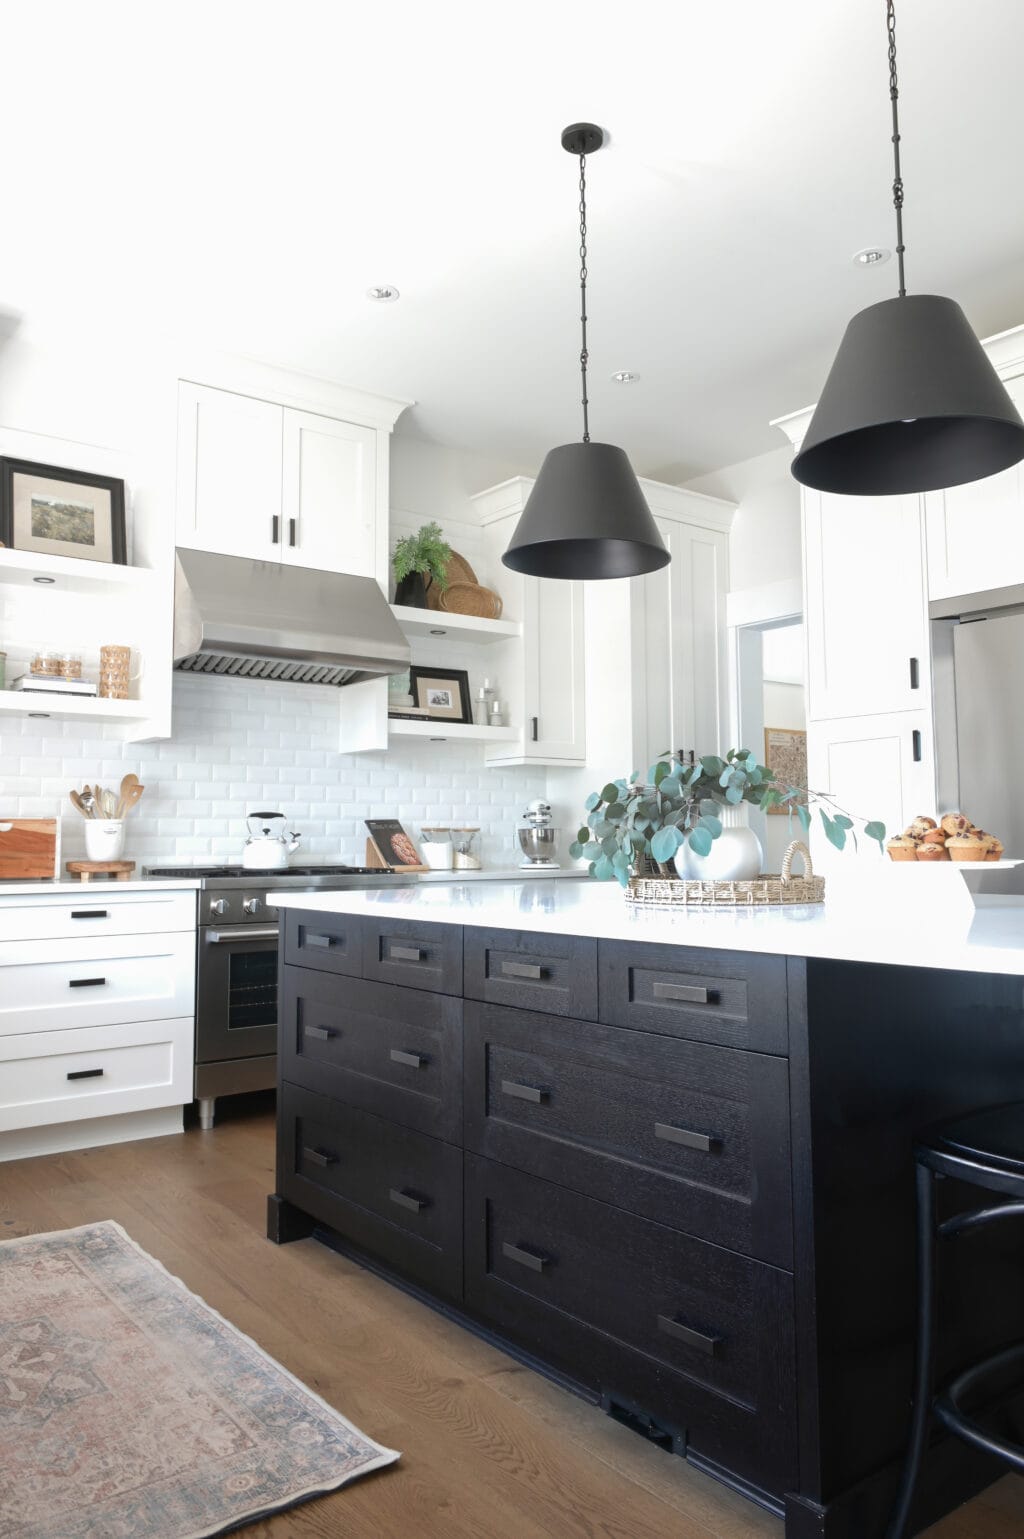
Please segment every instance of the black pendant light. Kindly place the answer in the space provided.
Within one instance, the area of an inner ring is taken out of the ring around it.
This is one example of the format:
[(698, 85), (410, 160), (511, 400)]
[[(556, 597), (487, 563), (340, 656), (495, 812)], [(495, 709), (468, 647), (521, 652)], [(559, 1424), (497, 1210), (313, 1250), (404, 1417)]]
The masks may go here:
[(902, 218), (904, 194), (900, 163), (894, 3), (886, 0), (894, 156), (893, 194), (896, 217), (899, 296), (868, 307), (850, 321), (792, 470), (797, 481), (823, 491), (862, 496), (922, 492), (955, 486), (994, 474), (1024, 459), (1024, 424), (957, 302), (944, 297), (906, 294)]
[(513, 570), (538, 577), (587, 580), (630, 577), (662, 568), (670, 559), (625, 452), (614, 445), (590, 442), (588, 415), (586, 282), (587, 278), (586, 156), (602, 147), (604, 132), (596, 125), (581, 123), (565, 128), (561, 138), (563, 148), (580, 159), (580, 274), (582, 343), (580, 357), (582, 384), (583, 442), (560, 445), (547, 453), (502, 562)]

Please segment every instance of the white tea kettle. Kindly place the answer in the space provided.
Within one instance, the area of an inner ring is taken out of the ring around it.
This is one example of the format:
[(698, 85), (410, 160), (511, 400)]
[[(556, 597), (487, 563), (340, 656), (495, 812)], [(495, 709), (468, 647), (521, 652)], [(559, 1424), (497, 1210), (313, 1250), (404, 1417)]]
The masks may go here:
[(242, 850), (242, 867), (247, 870), (279, 870), (287, 867), (289, 855), (298, 847), (301, 835), (292, 833), (285, 816), (278, 812), (257, 812), (247, 816), (246, 822), (250, 834)]

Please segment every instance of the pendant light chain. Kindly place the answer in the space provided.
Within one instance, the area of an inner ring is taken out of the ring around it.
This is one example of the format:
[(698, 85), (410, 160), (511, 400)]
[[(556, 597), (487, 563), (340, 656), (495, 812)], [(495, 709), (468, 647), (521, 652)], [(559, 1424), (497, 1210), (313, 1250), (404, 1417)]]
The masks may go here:
[(586, 164), (586, 154), (580, 153), (580, 201), (579, 205), (580, 221), (581, 350), (580, 355), (583, 420), (583, 442), (590, 443), (588, 412), (587, 375), (588, 356), (587, 339), (586, 289), (587, 281), (587, 263), (586, 182), (585, 178)]
[(892, 109), (892, 140), (894, 155), (893, 201), (896, 214), (898, 274), (899, 278), (899, 297), (906, 297), (904, 265), (904, 245), (902, 216), (904, 193), (900, 161), (900, 137), (898, 115), (898, 81), (897, 74), (894, 0), (887, 0), (888, 51), (890, 78), (890, 93)]

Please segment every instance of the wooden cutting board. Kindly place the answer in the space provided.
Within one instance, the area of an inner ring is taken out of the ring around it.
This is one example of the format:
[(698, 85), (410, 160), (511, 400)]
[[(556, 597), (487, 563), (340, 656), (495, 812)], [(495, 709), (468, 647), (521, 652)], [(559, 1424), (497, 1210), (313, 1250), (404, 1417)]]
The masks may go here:
[(25, 819), (0, 817), (0, 880), (36, 878), (52, 878), (58, 875), (57, 853), (58, 823), (57, 818)]

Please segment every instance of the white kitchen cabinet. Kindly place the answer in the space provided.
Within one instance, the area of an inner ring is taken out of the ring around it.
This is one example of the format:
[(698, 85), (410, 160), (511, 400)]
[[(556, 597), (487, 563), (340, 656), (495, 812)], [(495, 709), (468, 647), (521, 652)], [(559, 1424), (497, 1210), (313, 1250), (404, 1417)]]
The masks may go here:
[(287, 409), (283, 413), (283, 452), (281, 560), (306, 567), (372, 577), (377, 576), (376, 432), (370, 428), (314, 414)]
[(177, 540), (180, 545), (221, 553), (275, 561), (281, 558), (283, 415), (281, 406), (223, 390), (183, 381), (179, 383)]
[[(808, 784), (815, 790), (832, 796), (840, 809), (857, 819), (883, 821), (889, 837), (900, 832), (917, 814), (934, 815), (936, 804), (931, 710), (925, 710), (846, 717), (811, 724), (808, 734)], [(813, 810), (812, 846), (816, 859), (828, 854), (817, 808)], [(877, 844), (858, 836), (861, 852), (878, 859)]]
[(803, 513), (806, 621), (808, 642), (807, 710), (810, 721), (921, 709), (930, 697), (929, 641), (921, 498), (916, 495), (876, 498), (854, 498), (803, 490)]
[(989, 478), (925, 496), (928, 566), (928, 590), (930, 599), (951, 597), (1011, 585), (1024, 584), (1024, 470), (1020, 464)]

